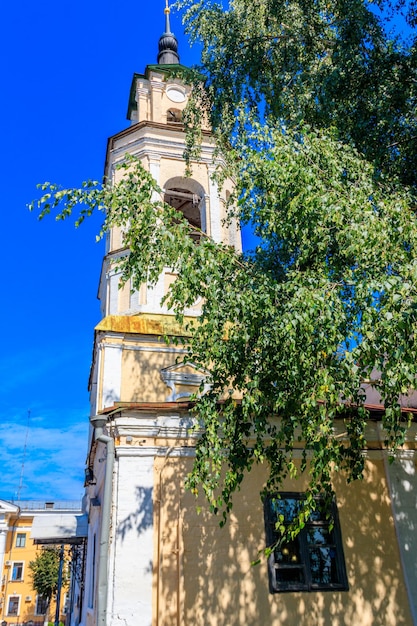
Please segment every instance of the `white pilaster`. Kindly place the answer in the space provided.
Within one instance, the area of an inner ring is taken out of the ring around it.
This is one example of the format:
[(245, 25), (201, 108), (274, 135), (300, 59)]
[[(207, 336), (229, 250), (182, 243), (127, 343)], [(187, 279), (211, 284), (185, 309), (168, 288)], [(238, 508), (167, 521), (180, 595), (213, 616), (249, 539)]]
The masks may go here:
[(4, 572), (4, 560), (6, 543), (7, 533), (7, 524), (4, 515), (0, 517), (0, 572)]
[[(148, 155), (149, 170), (156, 182), (160, 185), (160, 171), (161, 155), (157, 153), (152, 153), (151, 151)], [(153, 200), (161, 199), (157, 193), (155, 199), (155, 191)]]
[(417, 626), (417, 562), (416, 558), (417, 550), (417, 488), (416, 451), (402, 451), (397, 453), (395, 461), (391, 464), (386, 461), (386, 467), (397, 536), (403, 570), (414, 626)]
[(120, 401), (121, 393), (122, 363), (122, 345), (118, 344), (105, 344), (102, 348), (101, 361), (103, 370), (102, 375), (101, 409), (114, 405), (114, 403)]
[(139, 460), (136, 456), (118, 456), (117, 484), (115, 498), (113, 534), (114, 547), (110, 577), (110, 585), (113, 590), (110, 609), (111, 618), (110, 625), (133, 624), (140, 626), (152, 626), (152, 582), (153, 560), (153, 499), (154, 477), (154, 456), (142, 456)]
[(107, 281), (108, 280), (109, 289), (108, 312), (109, 315), (118, 315), (119, 293), (119, 275), (112, 271), (108, 275)]
[(221, 215), (219, 195), (219, 191), (217, 183), (212, 176), (215, 170), (215, 166), (208, 166), (209, 182), (210, 215), (210, 234), (213, 240), (220, 243), (222, 240)]
[(131, 120), (134, 122), (139, 122), (148, 119), (149, 115), (148, 110), (149, 87), (149, 83), (146, 82), (146, 86), (144, 86), (144, 83), (138, 81), (136, 95), (137, 109), (137, 113), (136, 120)]

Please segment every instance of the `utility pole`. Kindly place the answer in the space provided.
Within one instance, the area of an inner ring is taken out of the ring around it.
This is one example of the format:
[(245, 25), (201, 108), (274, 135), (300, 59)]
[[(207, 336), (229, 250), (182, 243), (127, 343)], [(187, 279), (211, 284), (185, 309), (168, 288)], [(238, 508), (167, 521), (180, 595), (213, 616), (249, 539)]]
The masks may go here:
[(56, 604), (55, 619), (54, 626), (59, 626), (60, 616), (60, 612), (61, 592), (63, 575), (64, 553), (64, 546), (62, 543), (60, 550), (59, 558), (60, 558), (59, 564), (58, 577), (57, 589), (56, 600)]

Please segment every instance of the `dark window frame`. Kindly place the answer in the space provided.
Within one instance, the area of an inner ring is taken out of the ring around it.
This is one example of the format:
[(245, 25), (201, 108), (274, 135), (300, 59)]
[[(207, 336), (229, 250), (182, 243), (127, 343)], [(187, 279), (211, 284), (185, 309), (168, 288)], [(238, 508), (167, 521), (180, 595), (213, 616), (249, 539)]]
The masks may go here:
[(11, 577), (10, 581), (16, 582), (23, 581), (24, 563), (23, 561), (14, 561), (13, 563)]
[(21, 596), (16, 594), (13, 594), (8, 596), (7, 610), (7, 616), (10, 617), (15, 617), (19, 616), (20, 612), (20, 604)]
[[(319, 507), (293, 541), (284, 542), (273, 549), (268, 558), (269, 587), (271, 593), (326, 591), (348, 591), (348, 585), (338, 511), (335, 499), (331, 503), (330, 517), (326, 517), (325, 512), (324, 501), (317, 497)], [(293, 501), (301, 503), (305, 496), (303, 493), (291, 492), (281, 492), (277, 494), (266, 497), (264, 503), (264, 511), (267, 546), (271, 547), (276, 545), (281, 536), (275, 525), (278, 517), (280, 505), (284, 501)], [(326, 582), (324, 572), (322, 580), (317, 581), (317, 564), (330, 564), (331, 580)], [(291, 519), (284, 519), (284, 526), (290, 526)]]
[(16, 538), (15, 548), (22, 548), (26, 547), (26, 533), (17, 533)]
[(46, 614), (47, 612), (49, 603), (47, 598), (44, 596), (38, 594), (36, 597), (35, 611), (35, 615), (38, 616), (42, 616)]

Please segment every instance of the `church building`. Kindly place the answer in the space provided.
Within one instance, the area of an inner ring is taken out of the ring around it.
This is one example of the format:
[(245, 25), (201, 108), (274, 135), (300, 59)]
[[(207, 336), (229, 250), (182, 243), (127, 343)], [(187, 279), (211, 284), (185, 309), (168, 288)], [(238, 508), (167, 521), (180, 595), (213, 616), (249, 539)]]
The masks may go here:
[[(229, 521), (220, 529), (218, 518), (203, 507), (198, 515), (195, 498), (184, 487), (184, 479), (192, 467), (196, 435), (191, 433), (190, 399), (204, 381), (204, 372), (180, 361), (185, 352), (176, 340), (185, 332), (161, 300), (176, 277), (167, 266), (154, 287), (144, 284), (136, 292), (128, 282), (120, 289), (117, 259), (126, 252), (121, 231), (114, 227), (108, 234), (99, 287), (102, 318), (96, 329), (90, 379), (91, 427), (86, 474), (86, 511), (88, 515), (88, 535), (81, 610), (73, 625), (96, 626), (411, 626), (417, 623), (417, 526), (416, 429), (410, 431), (409, 440), (394, 465), (389, 464), (380, 422), (382, 407), (369, 398), (372, 419), (368, 424), (365, 480), (346, 486), (342, 476), (335, 475), (334, 527), (318, 510), (295, 541), (253, 566), (264, 546), (275, 542), (277, 515), (290, 524), (306, 485), (288, 478), (280, 500), (262, 502), (259, 495), (267, 475), (261, 466), (253, 468), (236, 497)], [(133, 77), (128, 106), (129, 128), (109, 138), (104, 175), (114, 182), (122, 175), (116, 167), (130, 154), (138, 158), (163, 190), (165, 201), (180, 210), (192, 226), (202, 230), (217, 242), (225, 242), (241, 251), (241, 238), (237, 223), (225, 224), (227, 200), (234, 184), (227, 180), (221, 189), (211, 176), (220, 162), (209, 129), (202, 131), (201, 154), (193, 165), (191, 178), (186, 176), (184, 128), (181, 119), (191, 89), (177, 77), (180, 64), (178, 43), (170, 28), (169, 7), (165, 8), (165, 31), (160, 38), (157, 62)], [(197, 302), (185, 314), (186, 318), (197, 317), (201, 303)]]

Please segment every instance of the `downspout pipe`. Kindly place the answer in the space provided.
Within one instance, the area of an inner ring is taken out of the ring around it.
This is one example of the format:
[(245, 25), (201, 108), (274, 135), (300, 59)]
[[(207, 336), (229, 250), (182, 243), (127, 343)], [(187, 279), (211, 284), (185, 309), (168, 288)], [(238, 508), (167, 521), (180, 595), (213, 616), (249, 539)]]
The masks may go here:
[(97, 583), (98, 587), (97, 596), (97, 626), (106, 626), (107, 620), (107, 612), (109, 557), (109, 547), (112, 501), (112, 490), (115, 448), (114, 439), (103, 433), (107, 420), (104, 416), (94, 416), (90, 418), (90, 422), (94, 428), (94, 440), (106, 444), (107, 450), (106, 467), (102, 500), (101, 514), (101, 525), (98, 568)]

